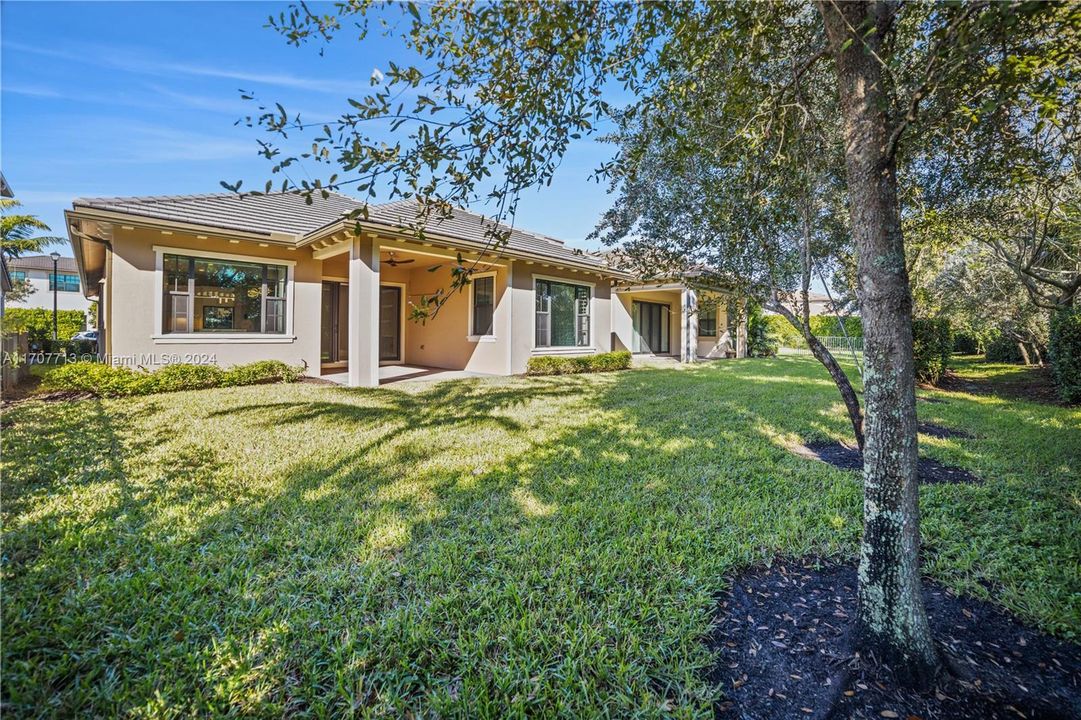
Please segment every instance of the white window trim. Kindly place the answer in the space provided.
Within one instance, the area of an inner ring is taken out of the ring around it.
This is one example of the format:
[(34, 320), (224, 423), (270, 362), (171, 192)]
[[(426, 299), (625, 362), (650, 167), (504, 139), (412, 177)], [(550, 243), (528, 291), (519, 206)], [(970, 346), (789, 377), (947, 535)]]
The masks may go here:
[[(539, 274), (532, 274), (532, 310), (534, 318), (531, 329), (531, 353), (535, 355), (552, 354), (590, 354), (595, 353), (597, 344), (595, 339), (597, 311), (596, 284), (587, 280)], [(536, 346), (536, 297), (538, 280), (545, 280), (565, 284), (590, 287), (590, 336), (588, 346)]]
[[(154, 281), (156, 290), (154, 296), (155, 317), (151, 339), (157, 344), (234, 344), (257, 343), (291, 343), (297, 339), (294, 334), (295, 272), (296, 261), (258, 256), (214, 252), (194, 249), (154, 245), (155, 265)], [(163, 254), (174, 254), (199, 258), (228, 260), (287, 266), (286, 301), (286, 328), (284, 334), (250, 333), (165, 333), (163, 327)]]
[[(467, 328), (467, 341), (471, 342), (488, 343), (498, 341), (495, 332), (496, 325), (495, 310), (498, 304), (496, 296), (498, 288), (496, 283), (497, 277), (497, 272), (493, 271), (475, 273), (471, 278), (470, 289), (468, 297)], [(491, 277), (493, 281), (492, 285), (493, 303), (492, 334), (478, 335), (473, 333), (474, 298), (475, 285), (473, 281), (485, 277)]]

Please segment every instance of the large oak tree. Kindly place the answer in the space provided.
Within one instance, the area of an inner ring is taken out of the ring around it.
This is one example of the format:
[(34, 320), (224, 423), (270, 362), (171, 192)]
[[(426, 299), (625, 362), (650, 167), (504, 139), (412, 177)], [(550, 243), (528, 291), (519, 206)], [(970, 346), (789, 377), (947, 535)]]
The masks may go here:
[[(623, 119), (661, 107), (680, 107), (693, 116), (728, 126), (745, 146), (755, 149), (787, 113), (807, 112), (804, 78), (810, 68), (825, 65), (819, 90), (832, 95), (837, 105), (865, 344), (864, 536), (860, 551), (858, 642), (909, 681), (925, 684), (939, 668), (920, 590), (916, 423), (911, 330), (912, 307), (898, 194), (897, 157), (916, 128), (964, 128), (1028, 93), (1055, 86), (1064, 62), (1063, 43), (1076, 43), (1077, 7), (1064, 4), (968, 2), (916, 3), (822, 0), (815, 5), (792, 3), (633, 4), (613, 2), (476, 4), (446, 0), (422, 6), (409, 3), (374, 14), (370, 2), (342, 2), (332, 15), (316, 15), (303, 3), (270, 20), (291, 42), (331, 42), (352, 22), (349, 37), (364, 39), (374, 30), (398, 36), (413, 59), (374, 72), (372, 93), (348, 100), (350, 107), (337, 121), (312, 128), (280, 106), (267, 104), (249, 120), (272, 133), (262, 148), (287, 188), (312, 193), (346, 184), (375, 196), (380, 188), (425, 199), (416, 223), (420, 233), (429, 214), (451, 212), (451, 205), (488, 201), (496, 220), (513, 215), (519, 192), (550, 182), (571, 142), (604, 129), (616, 112)], [(289, 181), (292, 168), (303, 161), (313, 173), (322, 162), (335, 168), (316, 181)], [(303, 131), (312, 131), (310, 150), (290, 155), (287, 144)], [(729, 82), (729, 101), (717, 105), (712, 89)], [(455, 278), (457, 287), (468, 283), (468, 271)], [(502, 239), (492, 226), (493, 253)]]

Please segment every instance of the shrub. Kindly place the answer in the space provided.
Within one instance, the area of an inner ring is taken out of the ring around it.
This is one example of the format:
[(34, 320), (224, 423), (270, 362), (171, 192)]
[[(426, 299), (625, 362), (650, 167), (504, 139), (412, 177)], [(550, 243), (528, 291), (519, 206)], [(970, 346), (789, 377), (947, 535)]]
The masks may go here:
[(914, 319), (913, 324), (913, 351), (916, 379), (921, 382), (936, 384), (945, 372), (952, 352), (954, 341), (949, 320), (944, 318), (934, 319)]
[(810, 317), (810, 328), (813, 335), (820, 337), (838, 337), (846, 335), (850, 337), (863, 337), (862, 325), (859, 317), (848, 316), (843, 318), (844, 333), (841, 329), (841, 323), (835, 315), (815, 315)]
[(280, 361), (269, 360), (235, 366), (225, 370), (215, 365), (174, 364), (165, 366), (153, 372), (100, 363), (76, 362), (56, 367), (43, 378), (41, 389), (48, 392), (61, 391), (90, 393), (106, 397), (124, 397), (176, 391), (277, 382), (295, 382), (303, 372), (303, 368), (290, 366)]
[(264, 360), (242, 365), (236, 365), (224, 371), (221, 386), (237, 386), (277, 382), (294, 383), (303, 373), (303, 368), (299, 366), (291, 366), (283, 362), (275, 360)]
[[(769, 330), (781, 347), (804, 347), (804, 342), (802, 335), (781, 315), (767, 315), (762, 318)], [(810, 328), (813, 334), (819, 337), (840, 337), (844, 335), (841, 331), (841, 324), (835, 316), (816, 315), (810, 317)], [(857, 317), (845, 317), (843, 321), (845, 330), (849, 337), (863, 337), (861, 319)]]
[[(13, 332), (25, 332), (30, 342), (41, 343), (52, 338), (53, 320), (52, 309), (7, 307), (3, 317), (3, 330)], [(57, 316), (58, 340), (68, 340), (76, 333), (86, 329), (86, 314), (79, 310), (59, 310)]]
[(960, 332), (955, 334), (953, 350), (956, 353), (966, 355), (975, 355), (981, 353), (981, 343), (979, 338), (974, 334), (966, 332)]
[(1073, 308), (1056, 311), (1052, 315), (1050, 325), (1049, 356), (1053, 377), (1060, 396), (1063, 401), (1070, 403), (1081, 403), (1081, 308)]
[(1023, 363), (1023, 357), (1020, 351), (1016, 340), (1004, 333), (999, 333), (987, 344), (985, 355), (985, 359), (990, 362), (1007, 363)]
[(767, 316), (763, 315), (760, 305), (755, 304), (750, 306), (748, 314), (748, 335), (747, 340), (748, 344), (747, 351), (750, 357), (772, 357), (776, 355), (781, 341), (780, 336), (772, 330), (773, 326), (766, 321)]
[(616, 351), (592, 355), (577, 356), (542, 355), (530, 358), (527, 364), (527, 375), (555, 375), (615, 371), (629, 368), (631, 361), (631, 353), (627, 351)]

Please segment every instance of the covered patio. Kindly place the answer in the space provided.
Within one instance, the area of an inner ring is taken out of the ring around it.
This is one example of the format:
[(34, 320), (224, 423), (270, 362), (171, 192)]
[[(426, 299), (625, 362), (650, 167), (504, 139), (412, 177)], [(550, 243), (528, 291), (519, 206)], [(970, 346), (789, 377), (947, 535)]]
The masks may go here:
[[(369, 234), (362, 237), (332, 237), (313, 245), (312, 256), (322, 261), (321, 378), (352, 386), (375, 386), (408, 379), (448, 379), (506, 372), (507, 352), (494, 343), (494, 328), (500, 328), (506, 338), (509, 317), (500, 304), (508, 279), (507, 264), (461, 255), (454, 249), (434, 245), (420, 246)], [(476, 334), (474, 328), (484, 324), (474, 316), (473, 293), (453, 291), (435, 315), (422, 322), (409, 320), (411, 307), (451, 290), (453, 270), (459, 262), (477, 262), (475, 280), (486, 288), (489, 299), (488, 334)]]

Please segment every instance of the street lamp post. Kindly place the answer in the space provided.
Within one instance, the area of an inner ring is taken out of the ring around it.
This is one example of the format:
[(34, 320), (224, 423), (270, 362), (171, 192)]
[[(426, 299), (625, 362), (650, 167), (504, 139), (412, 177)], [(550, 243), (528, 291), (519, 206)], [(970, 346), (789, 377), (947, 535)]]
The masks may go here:
[(55, 342), (58, 338), (58, 303), (57, 299), (58, 285), (58, 262), (61, 257), (59, 253), (54, 251), (50, 256), (53, 262), (53, 274), (52, 278), (53, 292), (53, 332), (52, 337)]

